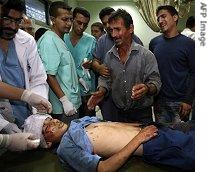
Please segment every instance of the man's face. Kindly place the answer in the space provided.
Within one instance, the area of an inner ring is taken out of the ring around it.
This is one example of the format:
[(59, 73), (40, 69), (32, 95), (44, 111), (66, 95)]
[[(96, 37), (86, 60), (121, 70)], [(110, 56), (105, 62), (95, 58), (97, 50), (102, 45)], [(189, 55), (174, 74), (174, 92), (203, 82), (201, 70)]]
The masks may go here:
[(87, 17), (86, 17), (79, 13), (77, 13), (73, 21), (73, 31), (77, 34), (75, 35), (81, 36), (88, 26), (89, 20), (91, 20)]
[(118, 47), (120, 47), (128, 42), (131, 38), (132, 34), (134, 30), (133, 29), (133, 25), (129, 25), (131, 26), (128, 28), (125, 27), (124, 22), (122, 18), (118, 18), (120, 19), (114, 20), (110, 23), (109, 24), (110, 29), (110, 33), (113, 38), (114, 42), (115, 40), (115, 45)]
[(70, 12), (67, 10), (59, 8), (58, 11), (58, 15), (57, 17), (53, 17), (52, 20), (54, 29), (59, 33), (62, 34), (69, 33), (70, 29), (71, 29), (72, 21), (72, 16), (71, 12)]
[(108, 20), (110, 16), (111, 15), (106, 15), (102, 18), (101, 22), (102, 22), (104, 27), (107, 32), (108, 34), (109, 32), (109, 27)]
[(48, 142), (56, 143), (60, 142), (61, 139), (63, 135), (66, 131), (68, 127), (66, 124), (59, 120), (51, 118), (46, 118), (46, 120), (44, 122), (42, 130), (42, 133), (47, 143)]
[(170, 31), (176, 27), (176, 21), (178, 20), (178, 16), (176, 15), (172, 16), (167, 10), (160, 10), (157, 15), (157, 21), (160, 28), (163, 33)]
[(96, 39), (100, 39), (98, 38), (103, 35), (103, 32), (98, 28), (100, 27), (95, 26), (91, 26), (91, 35), (93, 35)]
[(34, 36), (34, 30), (32, 20), (28, 18), (24, 18), (26, 19), (23, 19), (20, 25), (20, 28), (33, 36)]
[(10, 40), (14, 38), (16, 33), (17, 33), (18, 30), (22, 19), (22, 12), (21, 12), (11, 9), (8, 14), (8, 15), (1, 14), (0, 23), (0, 38), (7, 40)]

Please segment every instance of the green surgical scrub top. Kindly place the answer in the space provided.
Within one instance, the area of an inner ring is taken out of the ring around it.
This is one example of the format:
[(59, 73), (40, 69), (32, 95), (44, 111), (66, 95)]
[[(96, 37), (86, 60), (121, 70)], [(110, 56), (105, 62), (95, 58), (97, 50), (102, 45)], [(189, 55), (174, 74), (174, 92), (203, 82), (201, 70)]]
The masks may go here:
[[(76, 109), (78, 109), (81, 104), (81, 97), (80, 93), (79, 86), (74, 60), (71, 54), (63, 40), (55, 33), (51, 31), (47, 31), (39, 40), (37, 44), (38, 44), (38, 50), (46, 70), (46, 73), (50, 75), (54, 75), (56, 78), (62, 90), (71, 102), (72, 102)], [(52, 104), (53, 108), (53, 114), (62, 114), (63, 112), (63, 108), (61, 103), (58, 98), (50, 88), (49, 97), (49, 99)]]
[(77, 73), (77, 74), (79, 78), (83, 78), (84, 80), (87, 84), (89, 88), (89, 90), (87, 93), (84, 88), (80, 83), (80, 91), (82, 96), (90, 95), (91, 93), (95, 91), (95, 75), (93, 71), (89, 69), (90, 77), (88, 75), (82, 67), (82, 65), (84, 61), (85, 57), (87, 60), (91, 60), (93, 59), (92, 52), (95, 48), (96, 44), (96, 41), (94, 37), (84, 32), (83, 35), (75, 46), (73, 46), (70, 40), (71, 35), (67, 34), (64, 35), (64, 41), (66, 44), (72, 55), (75, 62)]

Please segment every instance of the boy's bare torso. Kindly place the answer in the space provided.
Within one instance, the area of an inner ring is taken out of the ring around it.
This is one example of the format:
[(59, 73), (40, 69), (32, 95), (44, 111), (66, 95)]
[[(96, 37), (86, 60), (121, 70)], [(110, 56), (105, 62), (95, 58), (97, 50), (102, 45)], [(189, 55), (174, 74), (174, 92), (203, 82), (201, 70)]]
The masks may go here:
[[(92, 123), (86, 127), (86, 132), (93, 146), (94, 150), (94, 154), (97, 154), (102, 157), (109, 157), (119, 151), (126, 145), (138, 134), (141, 129), (138, 124), (123, 123), (115, 122), (100, 122), (96, 123)], [(142, 155), (143, 151), (143, 146), (141, 145), (134, 154), (138, 155)]]

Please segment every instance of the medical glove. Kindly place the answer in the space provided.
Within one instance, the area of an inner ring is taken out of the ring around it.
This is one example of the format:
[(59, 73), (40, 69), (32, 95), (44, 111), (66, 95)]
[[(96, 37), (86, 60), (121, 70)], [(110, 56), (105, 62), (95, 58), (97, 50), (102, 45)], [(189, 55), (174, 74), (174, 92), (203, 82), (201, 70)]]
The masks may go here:
[(24, 90), (23, 95), (22, 93), (21, 100), (25, 102), (26, 102), (37, 109), (38, 111), (39, 113), (39, 111), (47, 113), (51, 113), (52, 111), (52, 106), (50, 102), (46, 99), (45, 98), (34, 93), (28, 90)]
[(37, 148), (39, 144), (38, 144), (35, 142), (34, 141), (35, 138), (33, 134), (29, 133), (16, 133), (14, 134), (6, 135), (4, 136), (8, 138), (6, 140), (6, 144), (5, 146), (8, 150), (13, 151), (22, 151), (29, 150)]
[(70, 116), (75, 114), (77, 112), (75, 107), (74, 106), (68, 99), (66, 96), (64, 96), (59, 99), (61, 102), (63, 106), (64, 112), (66, 116)]

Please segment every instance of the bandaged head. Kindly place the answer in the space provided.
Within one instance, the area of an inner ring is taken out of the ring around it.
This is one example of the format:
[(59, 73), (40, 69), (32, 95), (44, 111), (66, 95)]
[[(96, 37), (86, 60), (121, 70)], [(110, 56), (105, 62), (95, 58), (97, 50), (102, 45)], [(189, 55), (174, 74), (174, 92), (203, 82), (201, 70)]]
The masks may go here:
[(43, 115), (37, 114), (36, 114), (29, 116), (25, 121), (24, 126), (23, 124), (24, 130), (24, 132), (28, 132), (34, 134), (37, 139), (40, 139), (40, 147), (45, 148), (47, 148), (47, 144), (42, 133), (43, 126), (45, 119), (49, 118), (53, 118), (51, 116), (47, 114)]

